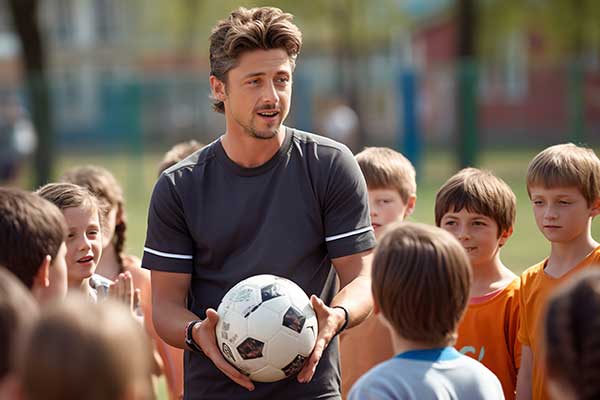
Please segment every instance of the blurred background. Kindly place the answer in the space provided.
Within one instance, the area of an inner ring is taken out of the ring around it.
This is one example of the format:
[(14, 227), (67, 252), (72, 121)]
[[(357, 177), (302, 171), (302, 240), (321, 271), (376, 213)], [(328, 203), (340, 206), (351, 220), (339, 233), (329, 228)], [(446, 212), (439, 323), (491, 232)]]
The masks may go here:
[[(208, 81), (208, 34), (217, 21), (238, 6), (274, 5), (292, 13), (305, 38), (295, 73), (292, 109), (287, 125), (333, 137), (358, 152), (365, 146), (390, 146), (406, 154), (417, 167), (419, 186), (415, 221), (433, 222), (433, 200), (439, 185), (462, 166), (472, 165), (490, 169), (511, 184), (520, 201), (514, 237), (508, 242), (502, 258), (517, 273), (547, 255), (548, 246), (535, 227), (524, 183), (527, 164), (533, 155), (548, 145), (570, 141), (586, 144), (600, 151), (600, 2), (596, 0), (332, 0), (291, 1), (123, 0), (0, 0), (0, 180), (30, 189), (57, 178), (69, 166), (93, 163), (111, 169), (125, 188), (129, 218), (128, 251), (140, 256), (145, 234), (147, 206), (161, 156), (175, 143), (193, 138), (206, 144), (224, 133), (224, 118), (211, 110)], [(600, 237), (600, 226), (593, 223), (597, 241)]]

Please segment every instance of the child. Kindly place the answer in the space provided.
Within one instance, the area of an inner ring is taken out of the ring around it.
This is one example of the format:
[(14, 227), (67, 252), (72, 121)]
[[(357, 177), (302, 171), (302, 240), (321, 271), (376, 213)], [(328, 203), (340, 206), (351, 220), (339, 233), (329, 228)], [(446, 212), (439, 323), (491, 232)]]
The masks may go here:
[(527, 173), (527, 187), (538, 229), (550, 243), (550, 254), (548, 258), (528, 269), (521, 275), (520, 302), (521, 323), (517, 339), (522, 343), (522, 355), (517, 386), (517, 399), (542, 399), (547, 398), (545, 387), (546, 380), (541, 349), (542, 325), (543, 314), (549, 294), (561, 283), (569, 279), (576, 273), (594, 264), (600, 264), (600, 245), (591, 237), (591, 225), (593, 217), (600, 213), (600, 161), (592, 150), (572, 144), (562, 144), (549, 147), (537, 155), (529, 165)]
[(65, 297), (67, 289), (67, 274), (65, 261), (67, 229), (64, 219), (60, 211), (51, 203), (35, 195), (16, 188), (0, 188), (0, 263), (16, 276), (32, 293), (37, 302), (42, 304)]
[(124, 205), (125, 200), (121, 186), (110, 172), (102, 167), (90, 166), (75, 167), (64, 174), (60, 180), (85, 187), (101, 202), (103, 211), (103, 244), (102, 255), (95, 272), (113, 281), (118, 279), (119, 274), (127, 271), (132, 274), (134, 288), (141, 290), (141, 304), (147, 331), (153, 338), (161, 358), (169, 389), (171, 399), (178, 399), (183, 393), (183, 351), (168, 345), (157, 335), (152, 322), (151, 292), (149, 271), (142, 269), (139, 258), (124, 253), (127, 224)]
[(600, 399), (600, 342), (597, 337), (600, 326), (600, 271), (585, 271), (555, 293), (549, 300), (546, 314), (544, 331), (545, 337), (544, 347), (545, 361), (548, 377), (548, 383), (547, 387), (550, 397), (557, 400), (570, 399)]
[[(371, 222), (377, 239), (390, 224), (403, 220), (413, 212), (416, 200), (416, 187), (415, 170), (410, 161), (401, 154), (389, 148), (372, 147), (364, 150), (355, 156), (367, 183)], [(350, 389), (357, 379), (375, 365), (392, 357), (394, 353), (390, 333), (377, 317), (371, 316), (360, 325), (354, 328), (344, 332), (340, 336), (340, 355), (342, 382), (342, 394), (345, 399)]]
[(439, 228), (407, 222), (392, 225), (379, 241), (374, 254), (372, 273), (372, 289), (374, 301), (374, 312), (392, 331), (394, 346), (397, 355), (372, 369), (352, 387), (349, 400), (370, 399), (386, 400), (407, 399), (504, 399), (501, 384), (491, 371), (476, 361), (461, 354), (451, 347), (456, 337), (456, 329), (468, 302), (471, 279), (469, 260), (464, 250), (455, 238)]
[[(101, 222), (100, 221), (101, 209), (97, 200), (88, 190), (77, 185), (66, 183), (50, 183), (37, 190), (37, 194), (56, 205), (62, 212), (68, 228), (68, 234), (66, 244), (67, 283), (69, 291), (80, 290), (93, 302), (98, 301), (97, 294), (89, 284), (89, 279), (94, 273), (101, 255), (102, 247)], [(120, 274), (112, 289), (114, 294), (127, 303), (133, 304), (133, 291), (130, 272)]]
[(520, 355), (520, 344), (517, 340), (519, 317), (518, 296), (519, 278), (504, 265), (500, 259), (500, 250), (512, 233), (516, 210), (516, 197), (508, 185), (491, 173), (473, 168), (467, 168), (452, 176), (438, 191), (435, 204), (435, 224), (452, 234), (461, 244), (467, 252), (472, 270), (473, 277), (468, 308), (458, 328), (458, 336), (455, 346), (459, 351), (481, 362), (497, 376), (502, 384), (505, 398), (514, 400)]
[(38, 314), (38, 308), (36, 303), (27, 289), (18, 279), (14, 274), (0, 266), (0, 399), (12, 399), (16, 397), (15, 376), (14, 378), (15, 367), (14, 362), (16, 357), (15, 348), (19, 347), (18, 343), (20, 339), (33, 323)]
[(170, 150), (166, 152), (162, 160), (159, 165), (158, 172), (159, 177), (162, 173), (162, 172), (181, 161), (196, 151), (204, 147), (204, 144), (200, 143), (195, 140), (190, 140), (188, 141), (180, 142), (173, 146)]
[(66, 400), (85, 399), (89, 400), (122, 399), (142, 400), (153, 398), (149, 380), (150, 360), (148, 356), (148, 343), (140, 325), (132, 318), (131, 314), (123, 305), (110, 300), (97, 304), (84, 301), (76, 296), (69, 296), (65, 302), (48, 308), (33, 327), (31, 334), (26, 337), (24, 349), (17, 371), (20, 381), (23, 400)]

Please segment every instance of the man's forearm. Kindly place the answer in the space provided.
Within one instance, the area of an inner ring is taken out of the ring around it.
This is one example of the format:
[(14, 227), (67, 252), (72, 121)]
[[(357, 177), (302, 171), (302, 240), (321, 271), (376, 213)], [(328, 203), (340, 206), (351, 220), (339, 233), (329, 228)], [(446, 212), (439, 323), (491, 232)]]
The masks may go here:
[(347, 309), (349, 316), (349, 320), (346, 328), (349, 328), (359, 324), (367, 318), (372, 311), (373, 303), (371, 291), (371, 280), (369, 276), (359, 275), (340, 290), (340, 292), (332, 299), (331, 307), (338, 305), (342, 306)]
[(200, 319), (199, 317), (179, 304), (169, 304), (164, 302), (159, 306), (154, 303), (153, 310), (153, 322), (158, 335), (167, 343), (175, 347), (186, 349), (185, 340), (185, 329), (189, 321)]

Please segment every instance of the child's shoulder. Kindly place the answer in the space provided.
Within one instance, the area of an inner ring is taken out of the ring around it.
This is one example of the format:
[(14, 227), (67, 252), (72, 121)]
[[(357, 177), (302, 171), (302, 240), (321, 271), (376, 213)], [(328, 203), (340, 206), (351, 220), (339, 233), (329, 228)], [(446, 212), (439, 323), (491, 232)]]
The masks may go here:
[(544, 268), (548, 259), (546, 258), (539, 262), (528, 268), (520, 275), (519, 280), (520, 278), (521, 287), (525, 286), (529, 284), (533, 281), (539, 278), (544, 272)]

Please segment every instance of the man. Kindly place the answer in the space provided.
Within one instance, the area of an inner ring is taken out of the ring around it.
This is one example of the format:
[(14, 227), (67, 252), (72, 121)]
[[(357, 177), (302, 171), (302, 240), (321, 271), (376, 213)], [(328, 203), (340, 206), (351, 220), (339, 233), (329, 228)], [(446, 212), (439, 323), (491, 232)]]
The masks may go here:
[[(291, 21), (292, 16), (274, 8), (240, 9), (218, 23), (210, 38), (211, 86), (215, 110), (225, 114), (226, 132), (220, 138), (164, 172), (155, 186), (149, 210), (147, 238), (142, 265), (152, 271), (154, 321), (157, 332), (170, 344), (185, 349), (185, 399), (261, 399), (265, 398), (340, 399), (337, 342), (330, 343), (338, 332), (367, 318), (372, 306), (370, 291), (370, 252), (375, 242), (369, 218), (366, 185), (354, 158), (346, 147), (331, 140), (283, 126), (290, 105), (292, 74), (301, 45), (301, 33)], [(219, 317), (215, 310), (226, 291), (241, 280), (264, 272), (292, 279), (309, 294), (319, 322), (319, 331), (314, 351), (297, 377), (270, 384), (255, 384), (225, 361), (216, 345), (215, 327)], [(333, 297), (335, 281), (331, 263), (339, 278), (341, 291)]]

